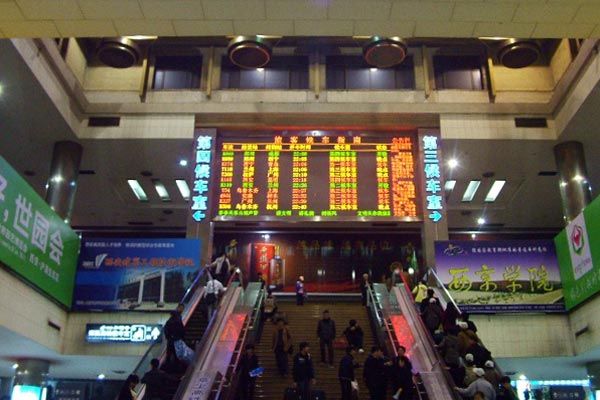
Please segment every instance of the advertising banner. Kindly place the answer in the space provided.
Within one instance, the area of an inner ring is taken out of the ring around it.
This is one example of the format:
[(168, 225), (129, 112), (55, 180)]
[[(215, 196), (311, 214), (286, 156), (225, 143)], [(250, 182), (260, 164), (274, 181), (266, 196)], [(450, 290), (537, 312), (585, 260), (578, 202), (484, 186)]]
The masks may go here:
[(121, 324), (86, 324), (86, 341), (92, 343), (118, 342), (123, 343), (151, 343), (163, 338), (161, 336), (163, 326), (159, 324), (150, 325), (138, 323), (130, 324), (119, 323)]
[(596, 293), (600, 290), (600, 250), (597, 245), (600, 241), (600, 200), (597, 198), (592, 202), (554, 239), (556, 245), (557, 253), (564, 290), (566, 307), (570, 310)]
[(114, 239), (84, 239), (81, 248), (74, 293), (73, 308), (79, 310), (155, 310), (163, 307), (172, 308), (179, 302), (199, 271), (201, 241), (197, 239)]
[(266, 244), (263, 243), (259, 244), (253, 244), (252, 271), (257, 275), (261, 272), (266, 285), (270, 284), (269, 278), (270, 266), (274, 258), (275, 252), (275, 246), (272, 244)]
[(479, 313), (514, 312), (565, 312), (562, 287), (554, 243), (550, 240), (532, 240), (530, 241), (439, 241), (435, 243), (436, 270), (445, 287), (447, 288), (462, 311)]
[(80, 238), (48, 205), (8, 163), (4, 158), (0, 157), (0, 261), (53, 298), (68, 307), (71, 305)]

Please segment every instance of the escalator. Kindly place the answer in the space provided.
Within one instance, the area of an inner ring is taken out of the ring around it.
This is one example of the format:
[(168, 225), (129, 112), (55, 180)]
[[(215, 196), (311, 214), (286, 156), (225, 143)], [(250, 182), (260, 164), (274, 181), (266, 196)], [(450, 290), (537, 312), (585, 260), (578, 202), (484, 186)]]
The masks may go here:
[(417, 376), (417, 386), (419, 399), (452, 400), (461, 400), (460, 395), (452, 389), (454, 384), (439, 354), (429, 333), (422, 322), (414, 303), (410, 291), (403, 284), (393, 287), (390, 292), (384, 284), (374, 284), (369, 293), (369, 304), (371, 315), (372, 325), (379, 337), (380, 343), (384, 344), (389, 355), (396, 356), (400, 346), (406, 347), (406, 355), (410, 358)]

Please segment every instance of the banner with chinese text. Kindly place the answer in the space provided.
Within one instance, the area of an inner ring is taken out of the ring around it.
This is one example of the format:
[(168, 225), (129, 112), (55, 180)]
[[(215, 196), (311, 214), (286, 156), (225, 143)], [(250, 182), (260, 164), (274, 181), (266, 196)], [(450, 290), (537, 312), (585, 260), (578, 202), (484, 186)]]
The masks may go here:
[(514, 312), (565, 312), (562, 286), (554, 244), (551, 240), (532, 240), (530, 241), (439, 241), (435, 243), (436, 272), (462, 311), (478, 313)]
[(600, 200), (597, 198), (592, 202), (554, 239), (556, 246), (559, 265), (565, 293), (565, 301), (568, 311), (600, 291), (600, 249), (598, 245), (600, 241)]
[(79, 310), (155, 310), (159, 308), (172, 308), (179, 302), (199, 271), (201, 241), (196, 239), (83, 239), (74, 290), (73, 308)]
[(8, 163), (4, 158), (0, 157), (0, 261), (55, 299), (66, 306), (71, 306), (79, 245), (79, 237), (48, 205)]

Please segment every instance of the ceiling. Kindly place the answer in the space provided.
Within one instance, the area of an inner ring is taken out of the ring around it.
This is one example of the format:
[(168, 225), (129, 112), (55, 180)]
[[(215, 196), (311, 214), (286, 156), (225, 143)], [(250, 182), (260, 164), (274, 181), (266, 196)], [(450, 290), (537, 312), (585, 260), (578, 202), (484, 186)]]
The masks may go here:
[(0, 37), (100, 37), (136, 35), (182, 36), (243, 35), (248, 34), (310, 36), (369, 36), (378, 35), (412, 37), (466, 37), (497, 36), (549, 38), (584, 38), (600, 36), (600, 10), (595, 0), (583, 0), (443, 1), (432, 0), (412, 1), (384, 0), (117, 0), (64, 0), (57, 2), (50, 0), (5, 0), (0, 2)]

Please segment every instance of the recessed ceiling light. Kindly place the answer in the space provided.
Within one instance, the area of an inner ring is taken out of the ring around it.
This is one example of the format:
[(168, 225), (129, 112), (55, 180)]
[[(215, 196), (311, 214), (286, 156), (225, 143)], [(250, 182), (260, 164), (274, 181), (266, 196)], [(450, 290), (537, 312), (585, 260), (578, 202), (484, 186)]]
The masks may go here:
[(148, 201), (148, 197), (138, 181), (133, 179), (131, 179), (127, 181), (131, 189), (134, 193), (136, 197), (139, 201)]
[(471, 238), (474, 239), (476, 239), (477, 236), (474, 232), (472, 235), (471, 233)]
[(256, 71), (261, 72), (265, 71), (264, 70), (264, 68), (257, 68)]
[(182, 159), (179, 161), (179, 165), (184, 167), (188, 165), (188, 161), (186, 159)]
[(522, 373), (519, 377), (520, 380), (525, 380), (528, 378), (523, 374)]
[(182, 197), (185, 201), (189, 201), (190, 199), (190, 190), (188, 185), (186, 181), (182, 179), (176, 179), (176, 184)]
[(481, 182), (478, 180), (471, 180), (469, 184), (463, 195), (462, 200), (464, 202), (468, 202), (472, 201), (479, 187)]
[(378, 68), (373, 67), (369, 69), (371, 70), (369, 71), (373, 72), (377, 72), (378, 70)]
[(457, 180), (447, 180), (445, 183), (444, 188), (448, 195), (451, 191), (452, 192), (456, 185)]
[(486, 221), (484, 218), (480, 217), (481, 218), (478, 218), (477, 222), (479, 225), (483, 225), (487, 222)]
[(15, 363), (12, 365), (12, 369), (16, 370), (19, 366), (19, 364), (17, 363)]
[(449, 160), (448, 160), (447, 164), (450, 169), (452, 169), (458, 166), (458, 160), (457, 160), (453, 158)]
[(100, 380), (105, 379), (105, 374), (102, 374), (102, 373), (98, 375), (97, 378), (98, 379)]
[(162, 201), (167, 201), (165, 202), (171, 201), (171, 199), (167, 190), (163, 183), (160, 180), (156, 179), (152, 180), (152, 181), (157, 192)]
[(485, 198), (485, 202), (494, 202), (497, 198), (506, 182), (505, 180), (496, 180), (488, 192)]

